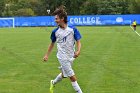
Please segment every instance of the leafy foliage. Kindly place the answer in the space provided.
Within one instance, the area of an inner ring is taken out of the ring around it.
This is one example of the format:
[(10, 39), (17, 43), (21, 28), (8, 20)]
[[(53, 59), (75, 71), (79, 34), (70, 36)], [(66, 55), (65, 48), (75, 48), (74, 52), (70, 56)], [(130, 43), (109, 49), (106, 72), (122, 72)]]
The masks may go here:
[(0, 0), (0, 16), (2, 16), (2, 12), (4, 11), (5, 4), (4, 6), (4, 0)]
[[(35, 16), (39, 16), (48, 15), (47, 12), (48, 9), (51, 10), (50, 14), (58, 7), (61, 5), (67, 6), (66, 7), (69, 16), (70, 15), (92, 15), (90, 14), (96, 15), (101, 14), (99, 15), (120, 14), (136, 14), (140, 13), (139, 9), (140, 7), (140, 1), (138, 0), (103, 0), (1, 0), (0, 3), (0, 8), (1, 8), (0, 12), (0, 16)], [(29, 12), (27, 14), (27, 10), (31, 12)], [(25, 15), (25, 11), (26, 11), (26, 15)], [(21, 11), (22, 9), (22, 13)]]

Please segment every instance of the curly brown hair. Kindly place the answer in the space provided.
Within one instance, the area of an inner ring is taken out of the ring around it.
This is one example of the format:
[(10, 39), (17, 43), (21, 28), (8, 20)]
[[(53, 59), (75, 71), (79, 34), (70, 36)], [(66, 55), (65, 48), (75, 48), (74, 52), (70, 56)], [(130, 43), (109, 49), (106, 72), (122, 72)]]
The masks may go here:
[(64, 18), (64, 22), (67, 23), (68, 22), (67, 19), (67, 13), (65, 9), (67, 7), (63, 6), (61, 6), (57, 8), (56, 9), (53, 13), (53, 15), (58, 15), (60, 19)]

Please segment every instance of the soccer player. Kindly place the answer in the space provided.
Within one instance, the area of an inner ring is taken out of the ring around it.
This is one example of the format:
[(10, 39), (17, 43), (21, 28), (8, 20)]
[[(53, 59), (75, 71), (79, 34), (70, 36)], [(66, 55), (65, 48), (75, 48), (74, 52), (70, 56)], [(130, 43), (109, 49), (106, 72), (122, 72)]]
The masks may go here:
[[(44, 61), (47, 61), (50, 54), (54, 46), (55, 42), (57, 43), (57, 51), (58, 49), (57, 56), (58, 60), (61, 66), (60, 69), (61, 69), (61, 73), (59, 73), (57, 77), (53, 80), (51, 80), (50, 85), (50, 92), (53, 93), (53, 89), (55, 84), (56, 84), (64, 78), (69, 77), (72, 85), (76, 93), (83, 93), (78, 83), (74, 72), (72, 68), (72, 64), (75, 57), (76, 58), (80, 55), (81, 45), (81, 41), (80, 43), (81, 36), (79, 32), (75, 27), (69, 26), (68, 27), (67, 20), (67, 13), (64, 8), (64, 7), (61, 6), (55, 10), (53, 14), (55, 17), (55, 22), (57, 23), (58, 27), (52, 31), (51, 36), (51, 42), (48, 48), (47, 52), (44, 57)], [(76, 51), (75, 50), (75, 41), (77, 46)]]
[(132, 24), (134, 31), (136, 31), (136, 27), (137, 23), (135, 19)]

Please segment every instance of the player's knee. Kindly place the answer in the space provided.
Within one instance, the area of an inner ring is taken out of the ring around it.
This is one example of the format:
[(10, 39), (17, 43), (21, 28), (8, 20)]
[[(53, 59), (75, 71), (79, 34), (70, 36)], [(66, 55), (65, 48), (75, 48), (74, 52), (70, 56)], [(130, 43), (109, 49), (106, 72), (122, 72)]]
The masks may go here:
[(63, 72), (62, 74), (62, 78), (66, 78), (68, 77), (64, 77)]
[(71, 76), (70, 79), (72, 82), (78, 81), (77, 80), (75, 76)]

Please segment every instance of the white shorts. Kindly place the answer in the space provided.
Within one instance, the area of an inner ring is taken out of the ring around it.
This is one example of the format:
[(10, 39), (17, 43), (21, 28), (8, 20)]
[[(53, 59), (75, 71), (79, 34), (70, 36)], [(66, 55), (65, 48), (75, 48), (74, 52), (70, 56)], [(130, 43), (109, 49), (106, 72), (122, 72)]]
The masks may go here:
[(58, 59), (61, 66), (59, 68), (62, 72), (64, 77), (70, 77), (74, 75), (75, 75), (75, 74), (72, 68), (72, 62), (68, 60), (66, 60)]

